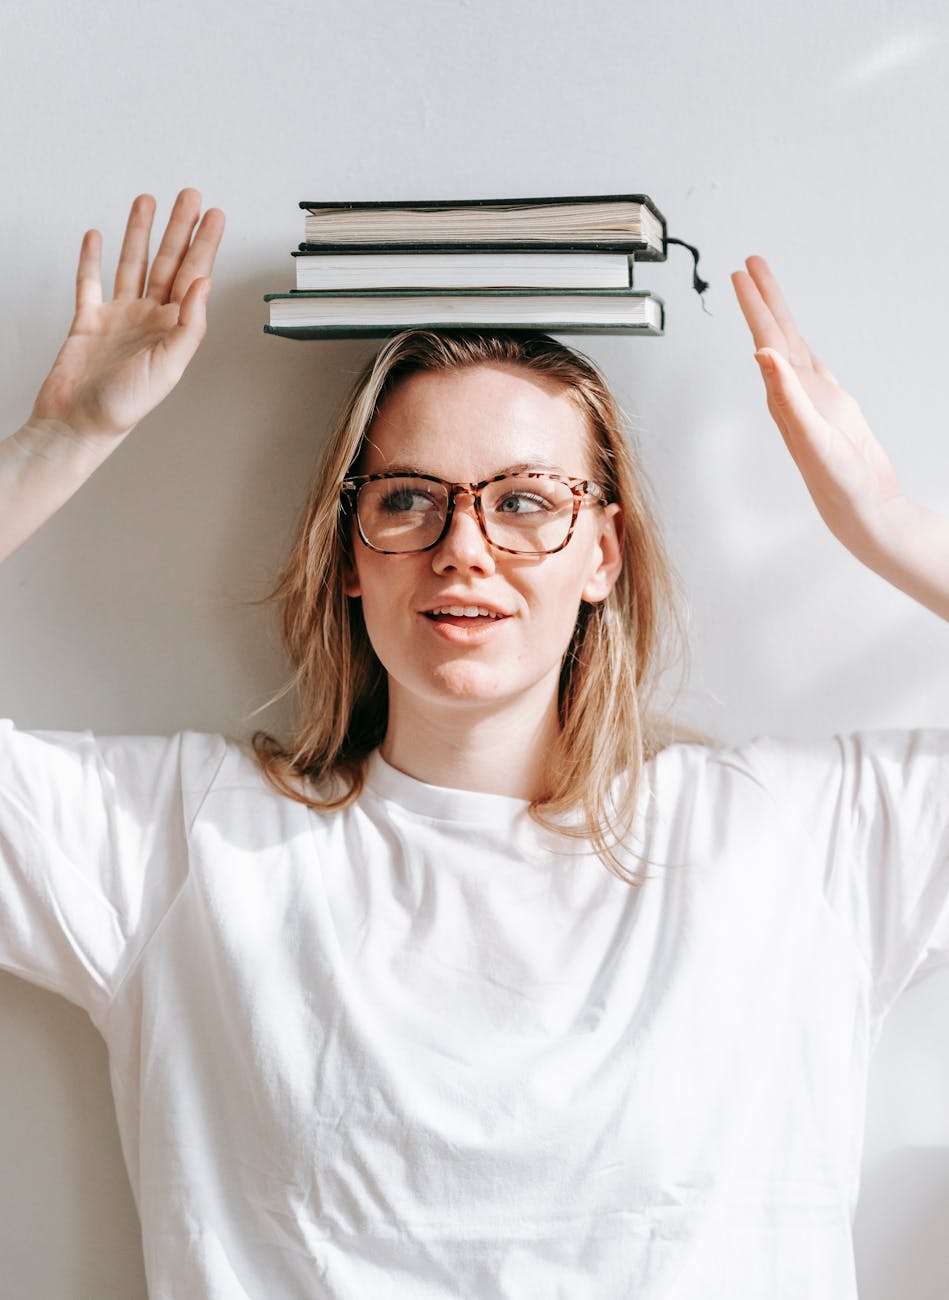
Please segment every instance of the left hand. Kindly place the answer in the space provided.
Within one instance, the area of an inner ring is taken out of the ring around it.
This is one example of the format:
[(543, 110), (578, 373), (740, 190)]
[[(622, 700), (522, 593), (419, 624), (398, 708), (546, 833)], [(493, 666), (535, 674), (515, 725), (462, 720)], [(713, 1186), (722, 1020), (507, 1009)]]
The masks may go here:
[(907, 501), (901, 491), (892, 464), (871, 431), (856, 401), (813, 354), (801, 337), (770, 268), (764, 259), (755, 255), (746, 260), (747, 271), (734, 272), (732, 279), (738, 301), (757, 347), (756, 356), (765, 384), (768, 408), (820, 514), (833, 534), (861, 561), (942, 616), (949, 619), (949, 522)]
[(149, 266), (148, 246), (156, 205), (152, 195), (140, 195), (132, 205), (116, 272), (114, 298), (104, 301), (101, 280), (101, 234), (89, 230), (82, 242), (77, 275), (76, 309), (69, 334), (37, 396), (30, 423), (53, 426), (79, 443), (115, 445), (176, 386), (205, 335), (205, 304), (210, 290), (210, 274), (224, 227), (224, 214), (212, 208), (201, 218), (201, 195), (188, 187), (178, 195), (156, 255)]

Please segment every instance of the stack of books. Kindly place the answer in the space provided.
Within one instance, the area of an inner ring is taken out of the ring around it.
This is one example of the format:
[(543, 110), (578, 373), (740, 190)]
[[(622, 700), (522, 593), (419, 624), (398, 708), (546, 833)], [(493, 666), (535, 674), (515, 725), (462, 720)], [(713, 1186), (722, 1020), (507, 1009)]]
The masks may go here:
[(667, 249), (666, 221), (647, 195), (409, 202), (300, 202), (306, 212), (304, 241), (294, 253), (297, 285), (291, 292), (264, 295), (271, 313), (265, 332), (292, 338), (384, 337), (409, 327), (538, 330), (553, 333), (632, 333), (661, 336), (664, 324), (663, 299), (633, 285), (634, 261), (665, 260)]

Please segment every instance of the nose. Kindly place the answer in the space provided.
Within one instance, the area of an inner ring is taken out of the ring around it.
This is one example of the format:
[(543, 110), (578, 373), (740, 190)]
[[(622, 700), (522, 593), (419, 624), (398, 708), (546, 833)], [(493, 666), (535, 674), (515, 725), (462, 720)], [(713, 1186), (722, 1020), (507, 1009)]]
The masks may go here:
[(474, 501), (469, 493), (457, 492), (455, 498), (454, 509), (450, 525), (445, 535), (432, 552), (432, 566), (437, 573), (453, 570), (492, 574), (496, 569), (494, 553), (482, 532), (475, 512)]

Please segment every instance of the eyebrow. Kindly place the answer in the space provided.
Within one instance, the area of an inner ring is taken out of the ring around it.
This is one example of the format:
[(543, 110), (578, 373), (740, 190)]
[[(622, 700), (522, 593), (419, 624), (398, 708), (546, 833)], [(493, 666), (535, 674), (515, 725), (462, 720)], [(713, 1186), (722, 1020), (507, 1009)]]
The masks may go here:
[[(529, 461), (520, 462), (495, 471), (496, 475), (517, 473), (535, 470), (565, 473), (561, 466), (546, 459), (538, 457)], [(430, 475), (431, 471), (408, 464), (397, 463), (387, 467), (382, 472), (409, 476)], [(496, 476), (492, 474), (488, 478)]]

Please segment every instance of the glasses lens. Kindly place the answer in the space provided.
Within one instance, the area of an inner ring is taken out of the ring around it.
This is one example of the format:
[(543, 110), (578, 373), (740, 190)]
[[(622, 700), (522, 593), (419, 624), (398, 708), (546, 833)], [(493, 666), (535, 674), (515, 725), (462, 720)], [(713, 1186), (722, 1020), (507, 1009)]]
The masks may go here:
[(566, 542), (574, 514), (575, 497), (568, 486), (555, 478), (537, 472), (508, 476), (486, 486), (481, 496), (486, 530), (490, 541), (509, 550), (526, 553), (542, 553), (558, 549)]
[(423, 549), (435, 541), (442, 529), (447, 510), (448, 491), (437, 482), (411, 477), (394, 477), (368, 482), (360, 488), (357, 499), (357, 511), (360, 527), (369, 545), (383, 551), (398, 552)]

